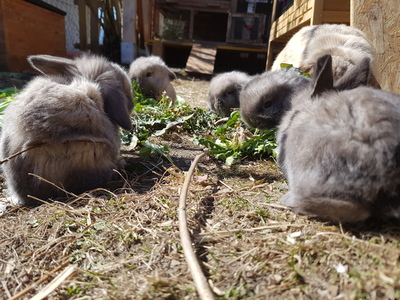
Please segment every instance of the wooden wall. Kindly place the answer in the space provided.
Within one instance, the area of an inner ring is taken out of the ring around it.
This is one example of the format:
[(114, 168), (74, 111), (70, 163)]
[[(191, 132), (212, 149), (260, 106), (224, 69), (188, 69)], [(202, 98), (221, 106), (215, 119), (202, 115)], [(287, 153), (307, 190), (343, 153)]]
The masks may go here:
[(296, 32), (303, 26), (327, 23), (341, 23), (350, 24), (350, 0), (295, 0), (293, 6), (291, 7), (284, 13), (272, 24), (271, 33), (271, 40), (278, 39), (285, 42)]
[[(312, 17), (314, 0), (295, 0), (293, 6), (291, 7), (285, 12), (272, 24), (270, 36), (270, 40), (274, 40), (280, 38), (284, 38), (284, 35), (297, 27), (302, 26), (309, 25)], [(286, 41), (289, 39), (285, 39), (282, 41)]]
[(400, 13), (400, 5), (399, 0), (352, 0), (351, 5), (351, 25), (365, 32), (370, 40), (375, 50), (377, 61), (377, 79), (383, 89), (394, 91), (400, 93), (400, 21), (399, 17)]
[(191, 9), (201, 11), (213, 11), (228, 12), (231, 7), (231, 1), (229, 0), (173, 0), (156, 0), (155, 3), (157, 7), (165, 5), (178, 9)]
[[(325, 0), (323, 3), (323, 8), (322, 17), (319, 23), (339, 23), (350, 24), (350, 0)], [(319, 20), (316, 20), (316, 16), (314, 16), (314, 24), (317, 24)]]
[(0, 53), (0, 71), (7, 71), (18, 72), (30, 69), (26, 56), (34, 54), (48, 54), (60, 56), (66, 56), (65, 27), (64, 16), (33, 4), (22, 0), (0, 0), (0, 46), (3, 48)]
[[(350, 0), (294, 0), (293, 6), (291, 7), (276, 20), (271, 24), (270, 38), (266, 66), (266, 70), (270, 69), (276, 56), (283, 48), (289, 39), (304, 26), (313, 25), (317, 25), (327, 23), (337, 23), (350, 25)], [(274, 0), (274, 7), (276, 7), (278, 0)]]

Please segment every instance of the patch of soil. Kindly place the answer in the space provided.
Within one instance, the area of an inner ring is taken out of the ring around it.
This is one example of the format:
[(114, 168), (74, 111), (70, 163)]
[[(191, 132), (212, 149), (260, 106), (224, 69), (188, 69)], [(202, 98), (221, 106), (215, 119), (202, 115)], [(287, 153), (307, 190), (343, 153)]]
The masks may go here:
[(206, 110), (206, 100), (208, 92), (209, 85), (209, 81), (203, 77), (188, 76), (182, 71), (178, 71), (178, 78), (172, 82), (177, 94), (178, 95), (185, 99), (186, 103), (194, 107), (198, 107)]

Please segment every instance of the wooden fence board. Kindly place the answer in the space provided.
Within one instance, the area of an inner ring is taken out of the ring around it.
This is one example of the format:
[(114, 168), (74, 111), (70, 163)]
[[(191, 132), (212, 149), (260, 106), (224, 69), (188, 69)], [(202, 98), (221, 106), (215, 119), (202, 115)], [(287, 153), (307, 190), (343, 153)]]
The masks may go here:
[(383, 89), (389, 90), (400, 93), (400, 25), (399, 20), (400, 8), (398, 0), (351, 0), (351, 25), (363, 31), (367, 35), (375, 50), (376, 56), (377, 76), (378, 81)]

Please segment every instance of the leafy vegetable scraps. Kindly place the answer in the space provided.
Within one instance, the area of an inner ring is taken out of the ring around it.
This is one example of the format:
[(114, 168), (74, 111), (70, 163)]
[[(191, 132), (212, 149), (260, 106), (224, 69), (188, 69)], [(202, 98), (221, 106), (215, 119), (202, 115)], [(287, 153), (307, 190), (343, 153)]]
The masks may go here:
[(306, 78), (311, 78), (310, 74), (301, 70), (301, 69), (294, 67), (293, 64), (281, 63), (280, 66), (282, 69), (285, 68), (291, 68), (298, 73), (303, 76), (308, 77)]
[(170, 100), (164, 95), (159, 103), (153, 99), (146, 99), (135, 82), (133, 82), (133, 88), (135, 95), (135, 106), (133, 116), (135, 127), (131, 132), (124, 132), (123, 137), (124, 142), (133, 146), (137, 145), (148, 148), (147, 150), (141, 149), (140, 153), (145, 154), (156, 153), (161, 154), (170, 159), (168, 156), (169, 149), (162, 147), (157, 149), (157, 146), (149, 143), (147, 139), (152, 136), (160, 136), (178, 126), (183, 130), (196, 136), (191, 140), (210, 149), (208, 153), (218, 159), (223, 160), (227, 165), (231, 165), (236, 161), (248, 157), (263, 157), (276, 156), (276, 141), (275, 143), (276, 130), (269, 130), (261, 132), (257, 130), (247, 129), (241, 119), (239, 111), (234, 111), (228, 119), (222, 119), (212, 112), (208, 112), (198, 107), (192, 107), (186, 104), (182, 99), (178, 99), (173, 106)]
[(257, 130), (251, 131), (243, 127), (244, 125), (240, 118), (240, 112), (236, 111), (231, 114), (229, 119), (226, 123), (216, 127), (208, 134), (196, 137), (197, 142), (209, 148), (209, 154), (218, 159), (224, 160), (227, 165), (231, 165), (237, 160), (249, 157), (263, 157), (268, 156), (277, 157), (276, 148), (277, 148), (276, 139), (276, 129), (268, 130), (261, 132)]

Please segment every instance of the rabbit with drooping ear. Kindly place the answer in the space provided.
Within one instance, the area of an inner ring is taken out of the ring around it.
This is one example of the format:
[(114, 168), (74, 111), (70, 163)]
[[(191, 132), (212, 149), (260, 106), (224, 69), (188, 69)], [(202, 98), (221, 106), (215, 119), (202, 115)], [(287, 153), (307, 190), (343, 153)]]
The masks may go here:
[(131, 83), (125, 71), (118, 64), (111, 63), (104, 58), (95, 56), (83, 56), (73, 60), (45, 55), (35, 55), (28, 58), (31, 65), (45, 75), (33, 79), (8, 107), (4, 112), (0, 144), (1, 159), (16, 155), (3, 163), (2, 168), (8, 191), (13, 202), (24, 205), (36, 205), (43, 201), (66, 195), (62, 190), (53, 186), (50, 182), (68, 192), (79, 193), (98, 187), (115, 177), (114, 169), (118, 169), (120, 140), (119, 135), (119, 127), (130, 130), (132, 126), (130, 115), (133, 107)]
[(337, 222), (347, 223), (362, 221), (369, 217), (386, 218), (400, 218), (400, 95), (360, 85), (354, 88), (354, 78), (365, 83), (369, 77), (369, 62), (367, 58), (348, 77), (340, 80), (334, 88), (332, 68), (332, 58), (328, 55), (319, 59), (315, 69), (315, 78), (306, 90), (291, 97), (296, 98), (301, 97), (303, 101), (292, 100), (293, 106), (283, 117), (278, 132), (279, 155), (278, 162), (289, 183), (289, 192), (282, 198), (282, 202), (298, 213), (315, 216)]
[(291, 38), (284, 48), (278, 55), (273, 64), (271, 70), (279, 70), (281, 63), (293, 64), (293, 66), (311, 74), (314, 72), (313, 67), (319, 57), (326, 55), (331, 55), (334, 81), (335, 83), (348, 72), (358, 65), (364, 59), (369, 57), (371, 70), (367, 83), (369, 86), (380, 87), (375, 76), (375, 65), (374, 52), (370, 43), (364, 33), (358, 29), (344, 24), (324, 24), (322, 25), (313, 25), (304, 27)]
[(239, 96), (242, 89), (249, 81), (252, 77), (243, 72), (234, 71), (223, 73), (218, 75), (211, 80), (208, 92), (207, 103), (207, 110), (212, 111), (221, 116), (226, 117), (230, 116), (231, 110), (235, 108), (240, 108), (240, 103)]
[(310, 79), (300, 74), (291, 68), (287, 68), (279, 70), (266, 72), (260, 75), (253, 77), (240, 93), (240, 111), (243, 121), (250, 127), (262, 129), (269, 129), (277, 126), (285, 113), (292, 107), (292, 99), (295, 94), (308, 87), (310, 83)]
[(150, 56), (148, 57), (139, 57), (131, 63), (129, 70), (129, 75), (131, 79), (136, 81), (143, 94), (147, 97), (153, 98), (157, 100), (161, 100), (163, 91), (175, 103), (177, 96), (174, 88), (171, 83), (176, 77), (175, 73), (172, 72), (161, 58), (157, 56)]

